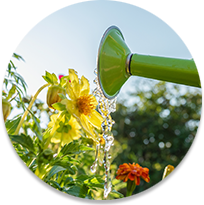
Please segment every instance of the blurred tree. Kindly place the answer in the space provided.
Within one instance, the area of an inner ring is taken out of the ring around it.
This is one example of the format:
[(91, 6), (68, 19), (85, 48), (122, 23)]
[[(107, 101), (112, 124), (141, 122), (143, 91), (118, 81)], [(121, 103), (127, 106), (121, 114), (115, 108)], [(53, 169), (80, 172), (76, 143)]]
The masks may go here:
[[(141, 183), (141, 185), (137, 187), (134, 193), (140, 192), (152, 186), (161, 180), (163, 171), (166, 165), (170, 164), (176, 167), (184, 157), (191, 145), (195, 136), (199, 123), (201, 111), (201, 92), (198, 88), (191, 91), (191, 88), (185, 87), (186, 91), (180, 93), (182, 86), (160, 82), (147, 89), (140, 89), (137, 87), (134, 92), (129, 94), (129, 98), (127, 99), (120, 100), (117, 105), (117, 111), (111, 115), (115, 121), (115, 125), (113, 127), (113, 133), (115, 137), (115, 140), (119, 141), (123, 150), (115, 159), (113, 163), (119, 164), (138, 162), (141, 166), (150, 168), (150, 183)], [(128, 106), (128, 102), (131, 98), (135, 100), (132, 106)], [(122, 193), (126, 189), (120, 190)]]

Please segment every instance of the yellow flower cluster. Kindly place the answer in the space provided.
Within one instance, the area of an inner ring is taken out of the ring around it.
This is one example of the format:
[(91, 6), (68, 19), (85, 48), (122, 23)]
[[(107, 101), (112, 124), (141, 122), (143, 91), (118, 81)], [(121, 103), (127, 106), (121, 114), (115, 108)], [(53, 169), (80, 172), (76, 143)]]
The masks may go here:
[[(62, 117), (59, 121), (57, 120), (60, 115), (60, 113), (58, 114), (54, 114), (50, 117), (51, 119), (51, 120), (48, 125), (51, 129), (51, 133), (53, 132), (52, 139), (51, 137), (51, 142), (56, 143), (60, 143), (61, 141), (61, 145), (64, 146), (64, 144), (67, 144), (74, 140), (76, 140), (80, 138), (81, 136), (79, 131), (81, 127), (80, 126), (77, 122), (75, 118), (73, 117), (71, 117), (68, 123), (71, 129), (69, 129), (67, 133), (65, 132), (57, 132), (57, 130), (60, 126), (60, 122), (65, 123), (65, 116)], [(52, 131), (54, 130), (54, 132)]]
[[(51, 116), (51, 120), (47, 126), (51, 128), (50, 135), (52, 135), (51, 142), (56, 143), (62, 142), (61, 143), (62, 146), (67, 143), (80, 138), (80, 129), (83, 129), (87, 136), (98, 143), (100, 139), (95, 129), (101, 130), (101, 124), (103, 120), (102, 116), (95, 110), (98, 103), (94, 95), (90, 94), (90, 88), (89, 81), (83, 76), (79, 79), (76, 71), (72, 69), (69, 69), (69, 75), (64, 78), (66, 81), (66, 85), (64, 86), (66, 90), (66, 94), (67, 94), (69, 98), (63, 99), (60, 103), (66, 107), (67, 113), (71, 114), (71, 118), (69, 120), (66, 124), (65, 115), (62, 115), (62, 112), (60, 112)], [(67, 129), (59, 130), (63, 123)]]

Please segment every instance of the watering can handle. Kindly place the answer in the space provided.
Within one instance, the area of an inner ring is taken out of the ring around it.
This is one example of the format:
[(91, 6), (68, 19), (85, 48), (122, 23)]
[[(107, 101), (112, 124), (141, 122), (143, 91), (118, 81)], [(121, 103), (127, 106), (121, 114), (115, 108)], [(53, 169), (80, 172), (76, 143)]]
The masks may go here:
[(157, 56), (146, 55), (136, 54), (132, 54), (130, 58), (129, 71), (130, 75), (140, 76), (169, 82), (177, 83), (191, 86), (200, 87), (201, 87), (200, 82), (199, 76), (195, 63), (193, 59), (184, 59), (172, 58)]

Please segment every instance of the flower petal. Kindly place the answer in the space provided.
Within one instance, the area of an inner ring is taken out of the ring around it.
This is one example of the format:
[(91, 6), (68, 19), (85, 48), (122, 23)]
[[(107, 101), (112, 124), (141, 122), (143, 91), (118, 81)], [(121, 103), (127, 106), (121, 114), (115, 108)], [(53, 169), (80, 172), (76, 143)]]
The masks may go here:
[(132, 181), (134, 180), (136, 176), (131, 172), (128, 174), (128, 178)]
[(80, 94), (80, 90), (81, 88), (79, 83), (79, 79), (76, 71), (72, 69), (69, 69), (69, 79), (70, 79), (68, 83), (67, 81), (67, 84), (66, 89), (67, 93), (72, 100), (76, 100), (79, 96)]
[(81, 95), (88, 95), (90, 92), (90, 85), (88, 79), (86, 79), (83, 75), (81, 78), (80, 94)]
[(101, 115), (95, 110), (93, 110), (90, 116), (86, 116), (88, 121), (95, 127), (100, 130), (101, 128), (101, 124), (103, 121), (103, 119)]
[(140, 177), (135, 177), (135, 184), (138, 185), (140, 184)]
[(80, 115), (79, 111), (76, 106), (76, 102), (72, 100), (65, 99), (60, 102), (65, 105), (68, 112), (75, 117), (76, 116), (77, 117), (81, 116)]
[(69, 77), (71, 82), (76, 81), (76, 83), (79, 83), (79, 81), (77, 73), (74, 69), (69, 69)]
[(88, 135), (88, 136), (94, 140), (95, 142), (96, 140), (96, 136), (93, 131), (93, 129), (87, 120), (86, 116), (82, 114), (80, 117), (80, 118), (79, 122), (81, 126)]
[(65, 146), (63, 145), (68, 144), (73, 141), (72, 135), (70, 135), (70, 131), (67, 133), (63, 133), (62, 143), (61, 141), (62, 146)]
[(70, 98), (70, 99), (75, 100), (76, 100), (76, 96), (74, 91), (72, 87), (73, 86), (73, 82), (71, 85), (71, 82), (67, 82), (66, 87), (66, 91), (68, 95)]
[(70, 130), (77, 130), (81, 129), (81, 127), (77, 121), (76, 118), (75, 118), (71, 116), (71, 117), (69, 121), (70, 126), (71, 124), (72, 129)]
[(117, 178), (116, 179), (120, 180), (124, 180), (126, 177), (126, 175), (119, 175), (115, 177)]

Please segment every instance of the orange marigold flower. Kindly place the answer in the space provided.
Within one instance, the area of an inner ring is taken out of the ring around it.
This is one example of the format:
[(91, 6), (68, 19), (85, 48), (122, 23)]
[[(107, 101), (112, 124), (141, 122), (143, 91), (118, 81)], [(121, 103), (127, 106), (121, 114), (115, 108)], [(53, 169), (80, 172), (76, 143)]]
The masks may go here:
[(129, 178), (131, 181), (135, 181), (135, 184), (138, 185), (140, 184), (140, 177), (147, 182), (151, 181), (150, 180), (149, 173), (149, 169), (145, 167), (145, 168), (142, 167), (138, 164), (134, 164), (136, 163), (130, 164), (125, 163), (121, 165), (120, 165), (118, 169), (116, 175), (117, 173), (116, 179), (122, 180), (126, 183)]

